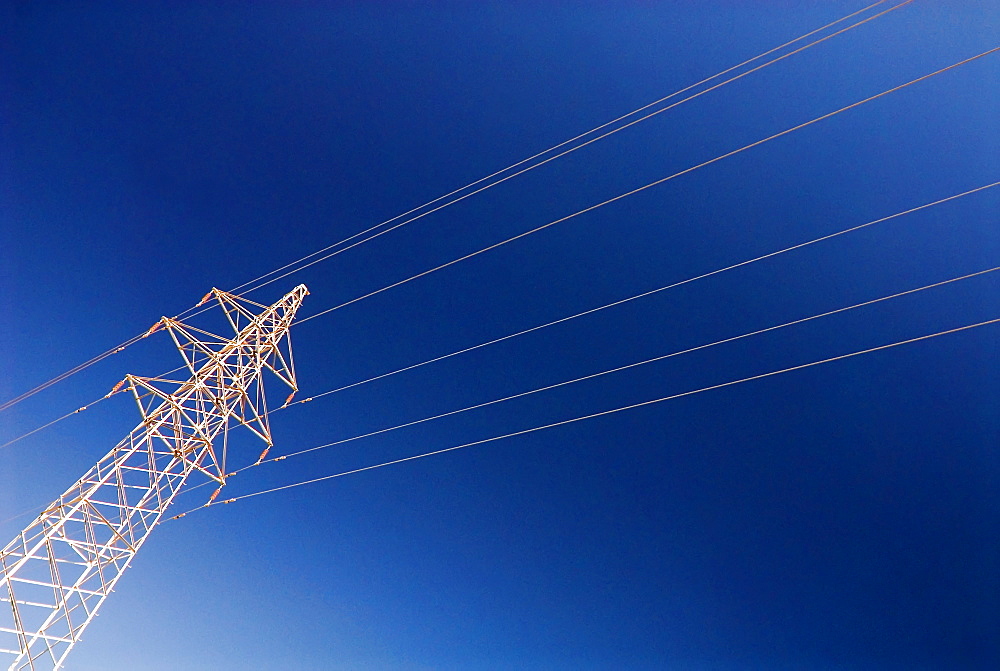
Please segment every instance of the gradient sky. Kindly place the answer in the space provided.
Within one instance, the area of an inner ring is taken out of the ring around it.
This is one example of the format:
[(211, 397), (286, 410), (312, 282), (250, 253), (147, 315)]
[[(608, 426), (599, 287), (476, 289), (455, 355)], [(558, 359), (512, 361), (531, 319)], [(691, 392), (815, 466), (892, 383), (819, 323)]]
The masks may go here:
[[(1000, 390), (997, 325), (207, 510), (158, 527), (70, 658), (70, 670), (498, 669), (857, 670), (1000, 669)], [(866, 2), (5, 3), (0, 24), (0, 400), (11, 398), (195, 303), (210, 287), (230, 288), (493, 172), (855, 10)], [(465, 262), (292, 329), (302, 395), (307, 396), (1000, 180), (1000, 55), (994, 55)], [(1000, 265), (1000, 187), (556, 327), (292, 408), (274, 416), (275, 453), (290, 452)], [(310, 287), (304, 317), (997, 46), (1000, 6), (990, 1), (934, 2), (922, 1), (263, 289), (250, 298), (269, 303), (302, 281)], [(996, 274), (245, 472), (227, 488), (233, 496), (736, 379), (1000, 316)], [(54, 499), (138, 422), (135, 404), (123, 394), (0, 452), (0, 531), (5, 542), (31, 519), (17, 515)], [(102, 395), (127, 373), (153, 376), (180, 363), (168, 337), (149, 339), (0, 415), (0, 443)], [(246, 435), (233, 446), (236, 461), (252, 463), (262, 446)], [(176, 512), (201, 504), (205, 488), (181, 497)]]

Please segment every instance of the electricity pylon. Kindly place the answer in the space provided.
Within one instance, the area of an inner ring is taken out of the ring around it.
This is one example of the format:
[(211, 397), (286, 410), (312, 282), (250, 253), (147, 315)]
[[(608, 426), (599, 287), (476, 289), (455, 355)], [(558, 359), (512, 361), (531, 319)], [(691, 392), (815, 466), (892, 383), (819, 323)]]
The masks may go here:
[(297, 390), (288, 330), (307, 290), (302, 284), (273, 305), (263, 306), (215, 289), (202, 300), (202, 304), (214, 296), (236, 334), (229, 340), (165, 317), (151, 331), (166, 327), (182, 355), (191, 377), (185, 381), (129, 376), (121, 383), (133, 393), (143, 418), (139, 425), (0, 552), (0, 644), (0, 660), (10, 660), (8, 670), (57, 670), (152, 530), (191, 474), (198, 472), (215, 481), (220, 489), (226, 482), (226, 438), (230, 425), (244, 425), (270, 445), (271, 441), (262, 373), (268, 369), (293, 390)]

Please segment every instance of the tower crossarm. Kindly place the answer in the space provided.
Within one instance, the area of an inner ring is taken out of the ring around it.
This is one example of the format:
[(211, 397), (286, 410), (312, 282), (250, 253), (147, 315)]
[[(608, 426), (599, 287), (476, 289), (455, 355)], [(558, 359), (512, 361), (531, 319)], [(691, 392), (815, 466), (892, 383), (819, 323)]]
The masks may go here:
[(296, 391), (288, 329), (308, 290), (302, 284), (271, 306), (260, 305), (217, 290), (212, 290), (236, 336), (228, 340), (168, 318), (162, 320), (183, 355), (190, 377), (185, 381), (127, 376), (128, 384), (142, 415), (142, 422), (0, 551), (0, 669), (5, 661), (8, 671), (48, 671), (61, 668), (68, 654), (190, 475), (198, 472), (222, 485), (225, 481), (225, 455), (216, 451), (215, 440), (232, 425), (243, 425), (271, 445), (262, 373), (267, 369)]

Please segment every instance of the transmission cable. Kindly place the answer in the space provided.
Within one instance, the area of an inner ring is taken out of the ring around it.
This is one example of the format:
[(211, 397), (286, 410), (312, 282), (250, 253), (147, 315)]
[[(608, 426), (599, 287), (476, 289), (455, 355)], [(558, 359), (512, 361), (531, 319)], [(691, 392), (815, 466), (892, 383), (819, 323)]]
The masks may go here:
[[(325, 255), (249, 289), (243, 293), (249, 293), (399, 228), (421, 218), (532, 170), (646, 120), (751, 74), (904, 6), (914, 0), (907, 0), (878, 14), (874, 15), (751, 69), (611, 130), (470, 192), (466, 193), (432, 209), (423, 212), (355, 243)], [(258, 279), (266, 277), (377, 229), (383, 226), (531, 161), (566, 145), (576, 141), (732, 71), (868, 9), (866, 8), (764, 53), (669, 95), (537, 154), (407, 212), (379, 224), (291, 263)], [(257, 281), (252, 280), (238, 288), (244, 287)]]
[[(387, 230), (316, 260), (295, 270), (253, 287), (250, 285), (372, 232), (379, 228), (423, 209), (593, 134), (670, 99), (716, 79), (751, 63), (863, 13), (888, 1), (880, 0), (870, 5), (695, 83), (518, 162), (371, 227), (253, 279), (238, 286), (228, 293), (241, 296), (305, 268), (377, 237)], [(486, 186), (405, 221), (392, 228), (397, 228), (525, 172), (669, 109), (829, 39), (911, 3), (914, 0), (906, 0), (890, 8), (781, 56), (728, 80), (598, 137), (576, 147)], [(0, 404), (1, 412), (101, 361), (106, 358), (129, 347), (148, 335), (148, 332), (136, 336), (16, 397)], [(188, 318), (209, 309), (193, 306), (176, 315), (175, 319)], [(235, 292), (250, 286), (239, 295)], [(185, 315), (193, 310), (193, 314)]]
[[(889, 0), (881, 0), (843, 17), (717, 73), (603, 124), (591, 129), (486, 176), (474, 181), (344, 239), (316, 251), (244, 283), (233, 289), (233, 293), (263, 279), (317, 256), (399, 219), (407, 216), (534, 160), (646, 110), (656, 105), (718, 78), (824, 30), (863, 13)], [(908, 0), (863, 21), (852, 25), (846, 31), (908, 4), (913, 0)], [(247, 289), (247, 292), (259, 289), (261, 285)]]
[(927, 285), (821, 313), (689, 348), (557, 383), (432, 416), (363, 434), (268, 460), (275, 461), (369, 437), (484, 407), (607, 375), (686, 354), (733, 342), (754, 336), (801, 324), (825, 317), (868, 306), (987, 274), (1000, 270), (1000, 266), (967, 274)]
[[(147, 330), (73, 368), (25, 392), (18, 396), (0, 404), (0, 413), (14, 406), (32, 396), (115, 354), (119, 353), (138, 342), (159, 331), (162, 327), (162, 322), (158, 320)], [(209, 296), (205, 296), (195, 307), (201, 306)], [(203, 312), (212, 308), (206, 307), (199, 312)], [(193, 308), (188, 308), (185, 312)]]
[(26, 399), (56, 384), (112, 355), (120, 352), (149, 335), (149, 330), (128, 340), (59, 375), (14, 398), (0, 404), (0, 412), (4, 411)]
[(217, 500), (171, 518), (178, 519), (194, 511), (303, 486), (375, 469), (515, 437), (634, 409), (757, 380), (880, 351), (993, 324), (1000, 323), (1000, 317), (988, 320), (848, 353), (717, 384), (645, 401), (542, 425), (389, 461), (255, 492), (223, 500)]
[(398, 374), (537, 331), (653, 295), (674, 288), (774, 257), (905, 215), (998, 186), (1000, 181), (988, 184), (943, 198), (833, 233), (717, 269), (574, 314), (461, 349), (388, 372), (358, 381), (293, 402), (288, 406), (309, 402), (317, 398), (336, 393)]
[(595, 210), (719, 161), (806, 127), (920, 82), (991, 54), (1000, 50), (999, 46), (963, 60), (828, 113), (774, 134), (767, 137), (634, 189), (493, 244), (357, 297), (301, 320), (303, 323), (387, 291), (528, 236), (578, 216)]
[[(710, 342), (609, 369), (484, 402), (384, 428), (298, 451), (266, 459), (262, 456), (257, 462), (229, 473), (230, 477), (264, 464), (275, 462), (359, 440), (493, 405), (608, 375), (744, 339), (854, 310), (992, 273), (1000, 270), (1000, 265), (989, 269), (974, 272), (847, 306)], [(186, 489), (184, 493), (188, 493), (212, 482), (205, 482)], [(272, 414), (283, 408), (278, 408), (267, 413)]]
[[(487, 341), (381, 374), (348, 384), (283, 405), (279, 409), (300, 404), (412, 370), (466, 353), (595, 313), (687, 284), (802, 248), (905, 215), (995, 187), (1000, 185), (997, 181), (905, 210), (849, 228), (717, 269), (609, 303)], [(83, 411), (116, 393), (116, 390), (58, 418), (25, 433), (0, 445), (2, 449)], [(156, 376), (162, 379), (187, 367), (182, 365)]]

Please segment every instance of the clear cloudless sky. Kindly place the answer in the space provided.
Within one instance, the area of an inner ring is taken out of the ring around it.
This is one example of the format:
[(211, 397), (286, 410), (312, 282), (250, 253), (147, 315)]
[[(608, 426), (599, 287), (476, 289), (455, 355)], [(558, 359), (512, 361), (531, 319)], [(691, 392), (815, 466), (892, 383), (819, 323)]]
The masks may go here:
[[(983, 670), (1000, 668), (1000, 326), (979, 329), (205, 510), (157, 528), (69, 659), (69, 670), (225, 671), (302, 669), (637, 670)], [(194, 304), (212, 286), (229, 289), (856, 10), (867, 2), (524, 2), (6, 2), (0, 19), (0, 401), (11, 398)], [(1000, 180), (1000, 58), (998, 53), (452, 267), (292, 328), (302, 396), (317, 393)], [(272, 422), (278, 455), (1000, 265), (1000, 187), (279, 413)], [(864, 26), (256, 292), (250, 298), (268, 304), (302, 281), (310, 287), (304, 317), (984, 51), (1000, 44), (1000, 5), (993, 0), (919, 1)], [(988, 275), (795, 327), (246, 471), (226, 489), (230, 497), (1000, 317), (1000, 277)], [(71, 483), (137, 423), (139, 413), (125, 394), (0, 451), (0, 532), (4, 543)], [(157, 375), (181, 362), (168, 338), (159, 334), (0, 415), (0, 443), (95, 399), (126, 374)], [(262, 446), (246, 434), (231, 446), (236, 465), (253, 462)], [(181, 496), (176, 513), (204, 502), (204, 488)]]

